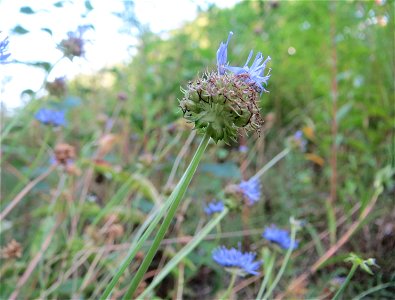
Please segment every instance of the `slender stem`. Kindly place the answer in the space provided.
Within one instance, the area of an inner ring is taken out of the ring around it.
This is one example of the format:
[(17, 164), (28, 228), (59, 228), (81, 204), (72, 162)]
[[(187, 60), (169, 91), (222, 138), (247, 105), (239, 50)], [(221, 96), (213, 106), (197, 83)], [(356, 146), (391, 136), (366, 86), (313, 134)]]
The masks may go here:
[(50, 245), (53, 238), (55, 234), (57, 229), (61, 223), (62, 221), (62, 217), (58, 215), (58, 219), (57, 221), (51, 229), (43, 243), (39, 251), (30, 262), (22, 276), (19, 279), (16, 285), (16, 287), (12, 294), (11, 294), (9, 298), (10, 300), (14, 300), (18, 299), (18, 296), (21, 289), (26, 282), (27, 282), (31, 275), (33, 273), (44, 254)]
[(237, 275), (236, 272), (233, 272), (232, 275), (229, 285), (227, 289), (223, 295), (221, 296), (221, 300), (225, 300), (228, 299), (229, 295), (230, 295), (235, 283)]
[(284, 150), (279, 153), (272, 159), (259, 170), (251, 179), (251, 180), (255, 179), (259, 179), (262, 175), (272, 167), (283, 158), (290, 152), (290, 150), (289, 148), (285, 148)]
[(348, 275), (343, 283), (337, 292), (332, 299), (333, 300), (338, 300), (342, 294), (344, 290), (349, 283), (355, 272), (358, 267), (358, 263), (354, 263)]
[(270, 258), (270, 259), (267, 263), (264, 259), (265, 265), (265, 269), (264, 280), (263, 280), (257, 296), (256, 299), (258, 300), (262, 299), (262, 296), (271, 277), (272, 272), (274, 267), (275, 261), (275, 257), (273, 254)]
[(291, 242), (283, 261), (282, 265), (276, 277), (271, 285), (268, 290), (263, 297), (263, 299), (269, 299), (275, 287), (276, 287), (280, 280), (286, 268), (292, 253), (293, 249), (295, 245), (295, 242), (297, 227), (295, 224), (291, 223), (292, 224), (291, 229)]
[(193, 239), (176, 254), (156, 276), (149, 286), (145, 289), (143, 293), (138, 296), (144, 298), (151, 291), (172, 271), (176, 265), (184, 259), (192, 250), (196, 248), (205, 237), (213, 230), (216, 225), (220, 224), (220, 221), (228, 214), (229, 210), (227, 207), (221, 213), (216, 215), (217, 216), (213, 219), (195, 235)]
[(131, 263), (137, 253), (141, 248), (144, 244), (147, 239), (156, 227), (165, 212), (172, 202), (171, 201), (167, 201), (164, 206), (154, 210), (142, 225), (132, 240), (130, 249), (125, 259), (123, 260), (116, 273), (108, 285), (99, 300), (104, 300), (109, 299), (112, 291), (122, 275)]
[[(33, 258), (28, 265), (23, 274), (19, 279), (16, 285), (15, 289), (8, 299), (13, 300), (18, 299), (18, 296), (21, 289), (31, 276), (32, 273), (36, 270), (37, 266), (41, 260), (49, 246), (50, 246), (52, 240), (58, 228), (61, 224), (63, 220), (62, 215), (58, 215), (56, 222), (53, 226), (43, 242), (39, 251)], [(66, 177), (63, 173), (60, 179), (55, 193), (51, 201), (51, 208), (55, 203), (63, 191)]]
[[(179, 205), (191, 181), (199, 163), (208, 144), (211, 137), (206, 133), (188, 167), (177, 186), (168, 200), (174, 197), (174, 201), (170, 207), (168, 213), (159, 229), (154, 241), (136, 274), (123, 298), (124, 299), (131, 299), (143, 277), (152, 261), (154, 256), (156, 253), (162, 240), (167, 231)], [(175, 195), (172, 197), (173, 193)]]
[(279, 299), (283, 298), (285, 293), (304, 283), (311, 275), (315, 274), (320, 267), (329, 259), (346, 243), (347, 243), (351, 236), (357, 231), (361, 224), (367, 217), (374, 207), (379, 197), (383, 190), (381, 186), (381, 188), (376, 189), (372, 197), (369, 201), (368, 205), (364, 208), (357, 220), (353, 223), (351, 225), (348, 229), (336, 243), (326, 251), (324, 255), (323, 255), (304, 273), (300, 275), (290, 283), (288, 287), (284, 293), (282, 293)]
[(186, 264), (182, 263), (178, 266), (178, 271), (177, 286), (175, 298), (172, 298), (176, 300), (178, 299), (182, 299), (183, 294), (184, 282), (185, 265)]
[(188, 151), (189, 147), (193, 140), (196, 134), (196, 131), (191, 131), (191, 132), (186, 141), (184, 145), (181, 150), (177, 156), (175, 160), (171, 171), (167, 181), (164, 189), (170, 188), (174, 178), (177, 170), (182, 158), (186, 153)]
[(37, 184), (48, 176), (56, 167), (55, 165), (50, 167), (47, 171), (43, 173), (32, 181), (27, 184), (20, 192), (9, 204), (0, 214), (0, 221), (4, 219), (15, 207)]
[(388, 283), (381, 284), (371, 288), (363, 292), (357, 296), (352, 299), (353, 300), (360, 300), (364, 298), (368, 295), (372, 293), (376, 292), (382, 289), (384, 289), (388, 287), (395, 287), (395, 283), (393, 282), (386, 282)]
[(10, 195), (14, 196), (15, 192), (19, 190), (23, 187), (23, 185), (28, 183), (29, 182), (29, 178), (41, 160), (44, 154), (46, 149), (48, 146), (48, 142), (50, 137), (51, 131), (50, 129), (47, 129), (43, 141), (41, 142), (41, 146), (33, 161), (30, 165), (30, 167), (27, 173), (23, 179), (22, 177), (22, 179), (10, 193)]

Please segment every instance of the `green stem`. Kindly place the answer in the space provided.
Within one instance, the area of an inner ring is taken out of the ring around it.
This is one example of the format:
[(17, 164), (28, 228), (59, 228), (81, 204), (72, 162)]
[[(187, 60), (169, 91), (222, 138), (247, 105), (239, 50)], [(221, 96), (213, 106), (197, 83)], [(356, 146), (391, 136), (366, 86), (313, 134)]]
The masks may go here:
[(194, 249), (198, 246), (201, 241), (212, 231), (215, 226), (220, 224), (220, 222), (229, 212), (228, 208), (225, 208), (221, 213), (216, 215), (216, 217), (209, 222), (206, 226), (202, 228), (200, 232), (196, 234), (192, 240), (177, 253), (155, 277), (149, 286), (145, 289), (143, 293), (139, 295), (140, 298), (144, 298), (150, 292), (174, 269), (177, 265), (181, 261)]
[[(29, 181), (29, 179), (32, 174), (36, 168), (38, 164), (42, 159), (46, 149), (48, 146), (48, 142), (50, 138), (51, 133), (50, 129), (46, 128), (46, 131), (45, 136), (42, 142), (41, 141), (41, 146), (38, 152), (33, 161), (30, 165), (30, 167), (25, 176), (16, 186), (11, 192), (10, 195), (12, 195), (12, 197), (15, 197), (17, 191), (21, 189), (23, 185), (27, 184)], [(9, 202), (6, 199), (5, 203)]]
[(217, 223), (216, 229), (217, 229), (215, 241), (217, 243), (219, 240), (220, 239), (222, 230), (221, 229), (221, 224), (219, 223)]
[(235, 283), (237, 275), (236, 272), (233, 272), (232, 275), (229, 285), (227, 289), (223, 295), (221, 296), (221, 300), (225, 300), (228, 299), (229, 295), (230, 295)]
[(291, 229), (291, 242), (283, 261), (282, 265), (276, 277), (271, 285), (263, 297), (264, 300), (269, 299), (275, 287), (276, 287), (280, 280), (286, 268), (292, 253), (295, 243), (295, 242), (297, 227), (295, 224), (291, 223), (292, 224)]
[(361, 300), (365, 298), (366, 296), (370, 294), (378, 291), (382, 289), (386, 289), (388, 287), (395, 287), (395, 283), (393, 282), (389, 282), (387, 283), (381, 284), (371, 288), (363, 292), (357, 296), (352, 299), (353, 300)]
[(354, 263), (348, 275), (343, 283), (335, 295), (332, 299), (333, 300), (338, 300), (342, 294), (344, 290), (349, 283), (353, 276), (355, 272), (358, 267), (359, 264), (358, 263)]
[(126, 257), (122, 262), (118, 268), (118, 269), (103, 293), (100, 298), (100, 300), (105, 300), (109, 298), (112, 291), (122, 275), (131, 263), (139, 250), (141, 249), (145, 242), (154, 230), (159, 222), (162, 218), (165, 213), (175, 200), (175, 197), (181, 187), (178, 184), (172, 193), (162, 207), (156, 208), (150, 214), (138, 231), (134, 237), (131, 243), (131, 247)]
[(122, 275), (131, 263), (137, 253), (141, 248), (144, 244), (147, 239), (151, 234), (156, 227), (165, 212), (168, 208), (172, 202), (168, 200), (165, 205), (159, 208), (154, 209), (153, 211), (145, 221), (140, 228), (134, 237), (131, 243), (131, 247), (126, 257), (121, 264), (100, 298), (100, 300), (105, 300), (109, 298), (112, 291)]
[(265, 262), (264, 266), (265, 270), (264, 278), (263, 280), (257, 296), (256, 298), (257, 300), (262, 299), (263, 292), (264, 292), (268, 283), (272, 276), (273, 269), (274, 269), (275, 260), (275, 256), (274, 254), (269, 257), (270, 256), (266, 256), (269, 258), (268, 261), (264, 258), (264, 262)]
[[(152, 261), (154, 256), (158, 250), (159, 246), (165, 235), (167, 231), (179, 205), (191, 181), (199, 163), (208, 144), (211, 137), (206, 133), (188, 167), (174, 191), (167, 201), (171, 201), (173, 202), (170, 207), (168, 213), (160, 227), (151, 247), (150, 248), (124, 296), (123, 299), (131, 299), (143, 277)], [(174, 202), (172, 201), (174, 196)], [(175, 195), (172, 197), (173, 193)]]
[(267, 171), (283, 158), (290, 152), (290, 150), (289, 148), (285, 148), (284, 150), (279, 153), (266, 164), (250, 179), (258, 179)]

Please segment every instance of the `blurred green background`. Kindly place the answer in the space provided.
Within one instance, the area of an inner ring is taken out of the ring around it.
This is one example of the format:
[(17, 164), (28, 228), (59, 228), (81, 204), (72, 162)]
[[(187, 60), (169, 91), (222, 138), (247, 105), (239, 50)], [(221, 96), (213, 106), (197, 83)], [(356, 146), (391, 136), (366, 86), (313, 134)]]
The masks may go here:
[[(134, 34), (138, 41), (135, 54), (128, 63), (105, 68), (92, 75), (81, 75), (67, 82), (67, 90), (62, 94), (27, 92), (31, 101), (11, 114), (3, 111), (1, 209), (5, 207), (26, 183), (44, 172), (49, 166), (49, 154), (58, 142), (65, 141), (77, 148), (76, 164), (83, 174), (79, 176), (69, 176), (54, 212), (65, 212), (66, 218), (39, 268), (25, 289), (25, 294), (34, 297), (45, 295), (64, 299), (75, 292), (94, 257), (90, 255), (73, 278), (66, 279), (51, 293), (46, 294), (59, 275), (72, 266), (74, 255), (97, 244), (87, 232), (96, 216), (132, 174), (139, 178), (112, 211), (117, 213), (125, 233), (117, 242), (126, 244), (132, 232), (152, 206), (156, 192), (164, 197), (171, 186), (166, 183), (175, 158), (191, 131), (183, 121), (177, 100), (183, 96), (179, 88), (207, 70), (215, 70), (215, 56), (219, 43), (226, 40), (229, 31), (235, 32), (228, 49), (230, 65), (243, 65), (251, 49), (270, 56), (271, 77), (267, 88), (271, 93), (261, 95), (261, 109), (265, 124), (261, 133), (241, 137), (239, 144), (210, 146), (188, 192), (185, 218), (180, 235), (193, 235), (204, 217), (203, 204), (222, 196), (227, 185), (250, 177), (282, 149), (297, 130), (302, 130), (307, 143), (305, 154), (295, 150), (265, 175), (262, 181), (263, 199), (253, 207), (244, 221), (241, 214), (230, 215), (221, 225), (224, 232), (248, 231), (220, 241), (234, 247), (240, 240), (244, 247), (258, 250), (261, 238), (257, 231), (272, 223), (287, 227), (290, 214), (310, 225), (298, 238), (301, 244), (309, 243), (315, 235), (331, 230), (326, 203), (333, 197), (333, 212), (337, 219), (346, 218), (336, 229), (336, 238), (340, 239), (359, 213), (369, 202), (373, 194), (375, 175), (384, 168), (390, 174), (384, 183), (384, 190), (373, 210), (362, 224), (361, 228), (321, 271), (315, 274), (300, 298), (323, 297), (329, 281), (347, 274), (348, 265), (343, 262), (344, 256), (351, 250), (366, 258), (375, 257), (380, 267), (373, 276), (358, 271), (346, 295), (347, 299), (377, 285), (395, 280), (395, 230), (394, 139), (395, 117), (394, 79), (394, 1), (370, 1), (242, 1), (231, 8), (221, 9), (213, 5), (199, 12), (196, 19), (166, 34), (156, 34), (140, 24), (131, 11), (120, 16), (125, 25), (136, 30)], [(7, 297), (32, 256), (37, 250), (53, 219), (47, 213), (48, 205), (58, 181), (58, 175), (53, 174), (34, 188), (2, 224), (1, 244), (5, 246), (13, 237), (22, 244), (23, 256), (11, 265), (2, 259), (2, 298)], [(205, 241), (190, 259), (196, 267), (186, 273), (186, 298), (214, 297), (216, 291), (226, 286), (221, 277), (222, 271), (212, 263), (209, 253), (217, 242)], [(42, 106), (65, 110), (68, 124), (63, 130), (53, 130), (38, 123), (33, 114)], [(286, 288), (291, 279), (302, 273), (321, 256), (317, 245), (295, 258), (280, 286), (280, 290)], [(117, 251), (104, 256), (98, 279), (115, 270)], [(156, 292), (161, 298), (170, 297), (177, 275), (175, 271)], [(118, 117), (112, 129), (113, 141), (103, 141), (105, 125), (116, 110)], [(180, 177), (199, 140), (195, 137), (175, 177)], [(337, 176), (335, 197), (331, 193), (334, 165), (330, 160), (337, 153)], [(391, 299), (395, 290), (383, 289), (373, 295), (371, 299)], [(80, 222), (75, 235), (70, 233), (74, 210), (79, 210)], [(83, 299), (93, 297), (96, 285), (92, 283), (78, 294)], [(237, 295), (242, 299), (250, 297), (257, 288), (253, 283)], [(83, 206), (77, 205), (84, 184), (88, 190)], [(94, 169), (91, 183), (83, 180), (89, 167)], [(168, 258), (181, 246), (176, 244), (166, 249)], [(328, 249), (331, 243), (327, 237), (321, 240), (321, 248)], [(240, 144), (248, 146), (247, 154), (238, 150)], [(40, 150), (45, 154), (31, 167)], [(206, 285), (210, 288), (207, 294), (199, 294)], [(51, 70), (47, 65), (37, 64), (46, 72)], [(333, 132), (334, 119), (338, 132)]]

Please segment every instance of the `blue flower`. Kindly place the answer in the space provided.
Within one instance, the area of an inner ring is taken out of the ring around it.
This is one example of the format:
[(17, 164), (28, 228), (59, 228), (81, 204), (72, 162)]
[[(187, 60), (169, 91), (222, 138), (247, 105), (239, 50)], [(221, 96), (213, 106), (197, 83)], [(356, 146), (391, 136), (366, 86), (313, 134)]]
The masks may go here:
[(240, 145), (239, 147), (239, 151), (243, 153), (249, 152), (248, 151), (248, 146), (244, 145)]
[(259, 179), (253, 178), (249, 179), (251, 180), (246, 181), (242, 181), (238, 186), (243, 195), (247, 201), (247, 204), (250, 205), (254, 204), (256, 202), (261, 199), (260, 183)]
[(262, 263), (261, 261), (254, 261), (257, 254), (250, 252), (244, 253), (234, 248), (228, 249), (223, 246), (221, 246), (213, 251), (212, 256), (213, 260), (220, 265), (227, 268), (233, 268), (237, 271), (240, 276), (244, 276), (247, 274), (258, 275), (259, 273), (257, 270), (259, 269)]
[(204, 210), (207, 215), (211, 215), (215, 213), (219, 213), (219, 212), (223, 211), (224, 207), (224, 203), (221, 201), (216, 201), (218, 202), (212, 201), (204, 208)]
[(220, 75), (224, 75), (225, 73), (225, 67), (226, 67), (228, 63), (227, 58), (227, 49), (229, 41), (233, 34), (233, 32), (230, 32), (226, 43), (221, 42), (221, 43), (217, 51), (217, 62), (218, 74)]
[[(289, 234), (288, 231), (277, 228), (274, 224), (269, 227), (265, 228), (265, 229), (262, 235), (265, 239), (274, 243), (278, 244), (281, 248), (285, 249), (289, 249), (291, 246), (291, 239)], [(298, 247), (298, 243), (296, 240), (293, 246), (292, 250), (296, 249)]]
[(60, 126), (65, 126), (66, 122), (64, 113), (63, 111), (59, 111), (43, 108), (42, 108), (35, 114), (35, 118), (42, 123), (47, 125)]
[(270, 77), (269, 72), (265, 77), (264, 74), (267, 62), (271, 60), (269, 55), (265, 60), (261, 52), (258, 52), (253, 63), (249, 68), (248, 64), (253, 55), (253, 51), (252, 49), (244, 66), (242, 67), (227, 66), (226, 69), (230, 71), (236, 75), (240, 75), (247, 74), (246, 82), (255, 84), (261, 92), (263, 91), (268, 92), (263, 86), (263, 82), (266, 86), (268, 80)]
[(9, 53), (5, 53), (8, 49), (8, 43), (9, 45), (8, 37), (7, 37), (2, 41), (0, 43), (0, 63), (6, 63), (6, 59), (12, 54)]
[(303, 152), (307, 151), (306, 150), (307, 141), (306, 141), (303, 136), (303, 132), (300, 130), (297, 130), (293, 136), (293, 141), (295, 144), (296, 147), (297, 145), (302, 152)]

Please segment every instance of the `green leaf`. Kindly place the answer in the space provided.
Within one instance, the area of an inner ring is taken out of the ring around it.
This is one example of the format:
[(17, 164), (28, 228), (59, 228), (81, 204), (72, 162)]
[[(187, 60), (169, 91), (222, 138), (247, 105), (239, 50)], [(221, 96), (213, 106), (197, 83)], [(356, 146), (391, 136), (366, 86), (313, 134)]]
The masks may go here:
[(28, 30), (27, 30), (23, 27), (19, 25), (15, 26), (12, 30), (13, 33), (20, 34), (22, 35), (27, 33), (30, 31)]
[(48, 28), (41, 28), (41, 30), (46, 32), (50, 34), (51, 36), (52, 34), (52, 30)]
[(31, 7), (27, 6), (22, 7), (20, 8), (20, 12), (26, 14), (33, 14), (36, 12), (34, 11), (33, 11)]
[(337, 111), (336, 116), (336, 121), (339, 122), (346, 116), (351, 109), (353, 105), (352, 103), (348, 103), (344, 105)]
[(85, 6), (87, 10), (91, 11), (93, 8), (93, 7), (90, 2), (91, 1), (85, 1)]
[(63, 6), (63, 1), (60, 1), (53, 4), (53, 5), (58, 8), (64, 7)]

